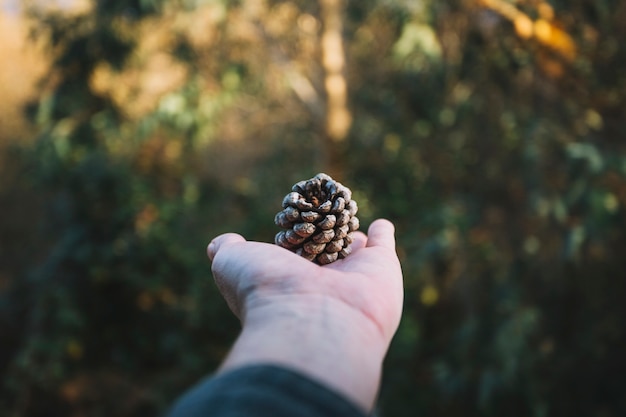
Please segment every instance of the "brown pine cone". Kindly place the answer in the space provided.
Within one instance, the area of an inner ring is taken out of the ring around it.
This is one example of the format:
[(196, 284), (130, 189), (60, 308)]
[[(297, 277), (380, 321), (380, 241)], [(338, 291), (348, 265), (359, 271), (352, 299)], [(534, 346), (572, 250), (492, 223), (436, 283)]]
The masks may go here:
[(292, 192), (285, 197), (282, 204), (283, 210), (276, 215), (275, 220), (276, 225), (286, 230), (280, 231), (275, 238), (276, 244), (316, 263), (324, 265), (346, 257), (351, 253), (350, 245), (353, 240), (353, 232), (359, 228), (359, 221), (356, 215), (358, 208), (356, 202), (351, 199), (352, 195), (351, 190), (324, 173), (320, 173), (311, 179), (299, 182), (292, 187)]

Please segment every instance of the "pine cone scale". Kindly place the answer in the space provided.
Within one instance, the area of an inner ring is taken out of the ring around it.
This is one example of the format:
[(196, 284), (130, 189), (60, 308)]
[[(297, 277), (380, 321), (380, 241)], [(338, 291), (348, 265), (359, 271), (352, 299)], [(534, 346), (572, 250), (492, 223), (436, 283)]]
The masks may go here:
[(304, 238), (306, 238), (314, 234), (316, 227), (313, 223), (298, 223), (293, 226), (293, 231), (298, 235)]

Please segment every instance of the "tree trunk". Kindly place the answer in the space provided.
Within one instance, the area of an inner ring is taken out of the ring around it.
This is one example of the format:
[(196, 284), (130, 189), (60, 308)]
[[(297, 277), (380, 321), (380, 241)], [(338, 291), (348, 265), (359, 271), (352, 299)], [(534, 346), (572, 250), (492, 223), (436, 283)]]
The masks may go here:
[(342, 179), (343, 173), (341, 160), (344, 152), (346, 138), (352, 123), (352, 116), (348, 106), (348, 92), (345, 71), (346, 59), (343, 44), (343, 26), (344, 2), (340, 0), (321, 0), (321, 8), (323, 31), (321, 42), (322, 56), (322, 63), (324, 70), (324, 83), (326, 95), (326, 110), (324, 140), (324, 146), (326, 153), (326, 162), (328, 173), (335, 178)]

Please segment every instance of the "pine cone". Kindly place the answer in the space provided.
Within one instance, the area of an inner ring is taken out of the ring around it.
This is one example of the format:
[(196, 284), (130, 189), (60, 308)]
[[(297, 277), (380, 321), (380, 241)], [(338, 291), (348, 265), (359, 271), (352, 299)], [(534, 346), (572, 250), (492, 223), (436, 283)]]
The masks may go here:
[(356, 202), (351, 199), (352, 195), (351, 190), (324, 173), (320, 173), (311, 179), (296, 183), (292, 188), (292, 192), (285, 197), (282, 204), (284, 209), (276, 215), (275, 220), (276, 225), (287, 230), (280, 231), (275, 238), (276, 244), (318, 264), (324, 265), (346, 257), (351, 253), (350, 245), (353, 240), (353, 232), (359, 228), (359, 220), (355, 215), (358, 210)]

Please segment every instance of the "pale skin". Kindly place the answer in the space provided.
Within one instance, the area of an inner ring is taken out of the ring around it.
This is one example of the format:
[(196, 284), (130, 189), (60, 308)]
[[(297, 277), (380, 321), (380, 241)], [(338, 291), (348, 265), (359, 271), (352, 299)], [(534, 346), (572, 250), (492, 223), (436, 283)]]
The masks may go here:
[(319, 266), (273, 244), (246, 241), (242, 236), (230, 233), (216, 237), (209, 245), (207, 251), (217, 285), (230, 308), (242, 323), (242, 331), (219, 371), (223, 372), (248, 365), (263, 364), (274, 364), (288, 367), (338, 392), (367, 412), (372, 410), (379, 388), (383, 360), (400, 320), (403, 300), (403, 287), (401, 267), (395, 249), (394, 226), (389, 221), (380, 219), (372, 223), (367, 235), (356, 231), (352, 254), (347, 258), (325, 266)]

